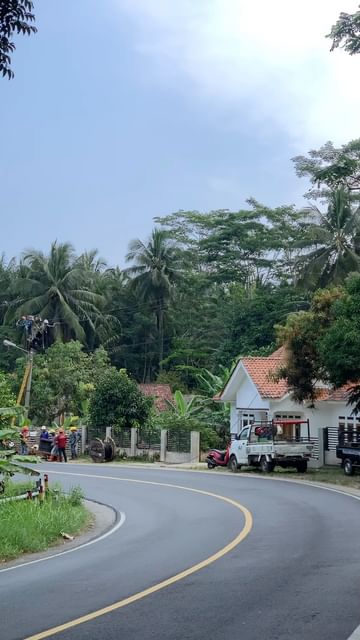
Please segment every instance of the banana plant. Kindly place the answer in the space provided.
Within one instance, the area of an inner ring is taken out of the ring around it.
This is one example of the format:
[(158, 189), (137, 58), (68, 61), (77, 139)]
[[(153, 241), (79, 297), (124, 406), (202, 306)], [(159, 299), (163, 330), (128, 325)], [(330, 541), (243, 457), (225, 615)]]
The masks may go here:
[(188, 400), (180, 390), (176, 390), (174, 394), (174, 401), (166, 400), (167, 406), (168, 404), (170, 410), (174, 412), (178, 416), (187, 419), (197, 417), (203, 410), (203, 399), (198, 396), (192, 396)]

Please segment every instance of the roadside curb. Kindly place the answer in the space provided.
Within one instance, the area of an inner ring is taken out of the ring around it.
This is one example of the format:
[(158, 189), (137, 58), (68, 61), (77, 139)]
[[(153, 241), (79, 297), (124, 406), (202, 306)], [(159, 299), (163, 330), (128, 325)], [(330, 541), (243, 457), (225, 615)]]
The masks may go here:
[(84, 499), (85, 506), (92, 515), (92, 521), (86, 531), (75, 537), (73, 541), (65, 541), (56, 543), (44, 551), (33, 553), (26, 553), (13, 560), (4, 562), (0, 564), (0, 573), (22, 566), (39, 562), (76, 550), (93, 543), (110, 534), (112, 530), (120, 526), (121, 520), (123, 515), (113, 507), (97, 501), (88, 499)]

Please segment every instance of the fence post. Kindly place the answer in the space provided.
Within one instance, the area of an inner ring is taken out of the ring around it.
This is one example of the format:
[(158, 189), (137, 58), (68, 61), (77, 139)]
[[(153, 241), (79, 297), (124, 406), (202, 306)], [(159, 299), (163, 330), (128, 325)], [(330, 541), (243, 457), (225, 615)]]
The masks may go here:
[(110, 426), (111, 427), (106, 427), (106, 438), (111, 438), (112, 436), (112, 427)]
[(196, 431), (191, 431), (191, 462), (199, 462), (200, 458), (200, 432)]
[(167, 436), (167, 430), (162, 428), (161, 432), (160, 451), (160, 462), (166, 462), (166, 456)]
[(137, 428), (133, 428), (132, 426), (131, 431), (131, 436), (130, 453), (130, 457), (136, 457), (137, 439)]
[(82, 424), (81, 425), (81, 450), (82, 456), (85, 452), (85, 449), (87, 442), (86, 443), (87, 437), (87, 429), (86, 425)]
[(325, 428), (319, 428), (318, 431), (318, 439), (319, 457), (318, 464), (319, 462), (319, 467), (323, 467), (325, 464)]

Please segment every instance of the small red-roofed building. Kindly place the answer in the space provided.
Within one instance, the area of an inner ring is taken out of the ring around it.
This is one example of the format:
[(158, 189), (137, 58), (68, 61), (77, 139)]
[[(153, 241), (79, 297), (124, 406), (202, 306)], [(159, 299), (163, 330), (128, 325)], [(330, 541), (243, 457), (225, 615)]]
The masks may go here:
[(173, 402), (173, 396), (170, 385), (166, 384), (150, 383), (143, 383), (139, 384), (139, 388), (144, 395), (148, 397), (152, 397), (154, 401), (154, 405), (159, 413), (170, 409), (166, 401)]

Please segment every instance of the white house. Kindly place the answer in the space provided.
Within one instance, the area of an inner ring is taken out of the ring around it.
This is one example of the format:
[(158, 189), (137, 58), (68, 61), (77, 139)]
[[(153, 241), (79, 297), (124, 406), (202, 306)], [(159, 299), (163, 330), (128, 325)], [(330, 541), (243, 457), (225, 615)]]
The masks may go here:
[(351, 406), (347, 405), (348, 397), (348, 391), (346, 387), (336, 390), (329, 387), (319, 387), (319, 396), (314, 408), (309, 408), (307, 403), (298, 404), (291, 400), (289, 390), (285, 380), (274, 382), (273, 375), (283, 363), (285, 354), (284, 348), (280, 348), (268, 357), (246, 357), (239, 360), (223, 390), (216, 399), (220, 401), (231, 403), (231, 434), (237, 435), (242, 427), (253, 421), (268, 420), (279, 418), (309, 420), (311, 437), (317, 438), (319, 427), (331, 427), (360, 430), (360, 417), (353, 416)]

